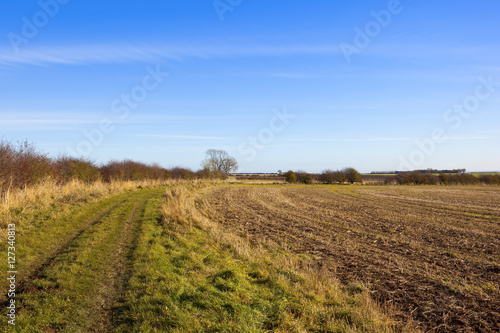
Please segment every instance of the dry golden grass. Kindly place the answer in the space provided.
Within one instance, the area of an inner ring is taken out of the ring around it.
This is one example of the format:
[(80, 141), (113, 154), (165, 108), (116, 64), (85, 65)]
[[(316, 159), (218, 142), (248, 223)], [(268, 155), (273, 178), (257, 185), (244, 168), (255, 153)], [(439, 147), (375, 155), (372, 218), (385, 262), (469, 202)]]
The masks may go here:
[[(162, 213), (166, 220), (175, 221), (207, 231), (217, 242), (231, 249), (235, 255), (248, 261), (272, 265), (276, 270), (288, 272), (301, 278), (300, 288), (292, 292), (303, 295), (302, 302), (308, 313), (301, 318), (302, 324), (316, 320), (320, 317), (326, 322), (325, 326), (338, 327), (340, 321), (344, 332), (391, 332), (395, 331), (410, 332), (417, 331), (409, 321), (405, 326), (397, 326), (387, 313), (371, 299), (369, 290), (363, 287), (358, 291), (351, 293), (345, 292), (336, 277), (326, 269), (318, 268), (314, 261), (305, 256), (297, 255), (283, 246), (271, 240), (261, 240), (256, 244), (246, 237), (237, 235), (234, 230), (218, 222), (222, 216), (218, 208), (211, 204), (207, 198), (217, 187), (202, 184), (188, 187), (176, 187), (167, 191), (166, 203), (162, 207)], [(338, 308), (349, 308), (351, 318), (356, 324), (350, 325), (333, 310), (333, 303)]]
[(193, 181), (179, 180), (168, 180), (162, 181), (154, 180), (132, 181), (116, 181), (109, 183), (99, 181), (89, 184), (74, 180), (63, 185), (59, 185), (51, 179), (48, 179), (36, 185), (20, 189), (9, 190), (0, 197), (0, 237), (5, 237), (7, 224), (12, 223), (27, 225), (32, 222), (33, 216), (37, 216), (45, 212), (52, 218), (56, 218), (57, 215), (63, 214), (74, 208), (73, 206), (79, 204), (83, 205), (91, 203), (108, 196), (128, 191), (133, 191), (142, 188), (146, 188), (160, 186), (168, 186), (187, 183), (193, 183)]

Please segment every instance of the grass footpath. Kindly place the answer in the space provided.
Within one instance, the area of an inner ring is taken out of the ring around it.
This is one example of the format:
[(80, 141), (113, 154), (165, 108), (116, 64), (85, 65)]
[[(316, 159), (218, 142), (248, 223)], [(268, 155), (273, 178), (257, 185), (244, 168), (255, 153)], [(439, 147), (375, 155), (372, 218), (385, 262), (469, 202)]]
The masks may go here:
[[(153, 188), (124, 193), (107, 198), (95, 204), (79, 208), (78, 212), (47, 221), (42, 228), (19, 234), (17, 243), (18, 275), (16, 298), (17, 313), (15, 332), (103, 332), (112, 330), (110, 317), (113, 312), (113, 304), (121, 291), (121, 280), (126, 271), (127, 261), (130, 256), (147, 199), (153, 197), (161, 197), (165, 188)], [(2, 331), (8, 332), (13, 331), (11, 326), (3, 325)]]
[[(0, 210), (0, 226), (1, 239), (7, 239), (7, 224), (15, 224), (16, 236), (16, 241), (15, 245), (17, 278), (21, 283), (35, 274), (46, 265), (73, 240), (91, 225), (99, 222), (110, 210), (119, 205), (138, 191), (135, 187), (130, 186), (126, 189), (120, 189), (100, 188), (95, 190), (93, 185), (86, 185), (80, 184), (75, 189), (71, 188), (63, 195), (54, 195), (50, 188), (42, 188), (37, 192), (35, 197), (22, 203), (18, 202), (16, 206)], [(8, 243), (1, 241), (0, 246), (0, 252), (6, 255)], [(7, 260), (1, 260), (0, 267), (2, 272), (8, 271)], [(2, 276), (0, 283), (1, 290), (6, 290), (8, 283)], [(0, 292), (0, 303), (6, 301), (6, 295)], [(46, 197), (42, 197), (42, 190), (46, 191)], [(164, 187), (155, 189), (161, 192)]]

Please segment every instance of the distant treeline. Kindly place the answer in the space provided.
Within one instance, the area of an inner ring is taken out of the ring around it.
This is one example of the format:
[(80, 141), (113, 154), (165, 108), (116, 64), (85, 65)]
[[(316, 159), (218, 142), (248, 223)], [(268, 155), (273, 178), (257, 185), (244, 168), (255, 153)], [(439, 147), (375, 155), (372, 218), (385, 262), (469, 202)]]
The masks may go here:
[[(66, 156), (51, 158), (36, 149), (32, 144), (25, 142), (16, 144), (0, 140), (0, 195), (10, 189), (21, 188), (36, 184), (49, 178), (58, 184), (63, 184), (73, 180), (89, 183), (100, 181), (104, 182), (179, 179), (191, 180), (196, 179), (226, 179), (227, 173), (204, 168), (198, 171), (193, 171), (187, 168), (181, 167), (164, 168), (157, 164), (148, 164), (131, 160), (111, 161), (106, 164), (99, 165), (88, 159)], [(393, 183), (402, 184), (445, 184), (500, 184), (500, 174), (484, 174), (478, 177), (471, 174), (466, 174), (464, 168), (454, 170), (445, 170), (438, 175), (429, 170), (398, 173), (394, 176), (385, 176), (382, 181), (387, 184)], [(292, 183), (298, 182), (307, 184), (316, 183), (336, 184), (347, 183), (360, 183), (364, 180), (357, 170), (350, 168), (339, 170), (326, 170), (319, 174), (311, 174), (301, 170), (297, 171), (289, 171), (283, 174), (286, 181)], [(280, 180), (284, 178), (275, 177)]]
[(282, 174), (278, 172), (279, 173), (233, 173), (230, 175), (237, 176), (274, 176)]
[(75, 179), (83, 182), (90, 183), (97, 181), (109, 182), (117, 181), (155, 180), (178, 179), (193, 179), (223, 177), (223, 174), (215, 174), (205, 169), (195, 172), (187, 168), (180, 167), (164, 168), (157, 164), (148, 164), (131, 160), (113, 161), (100, 166), (88, 159), (65, 156), (54, 159), (39, 151), (31, 144), (26, 142), (14, 144), (6, 141), (0, 141), (0, 194), (11, 188), (23, 188), (40, 182), (49, 178), (61, 185)]
[(355, 168), (345, 168), (341, 170), (325, 170), (320, 174), (310, 174), (304, 171), (289, 171), (284, 174), (286, 181), (292, 183), (302, 183), (306, 184), (319, 183), (328, 184), (359, 183), (370, 182), (370, 177), (375, 177), (378, 179), (374, 183), (409, 185), (472, 185), (477, 184), (500, 185), (500, 174), (485, 174), (478, 176), (471, 174), (466, 174), (464, 169), (460, 169), (460, 173), (441, 173), (438, 175), (428, 172), (417, 171), (407, 172), (401, 172), (395, 175), (379, 176), (374, 176), (366, 175), (364, 180), (362, 175)]
[(291, 183), (301, 183), (306, 184), (319, 183), (330, 184), (355, 183), (359, 183), (363, 182), (362, 176), (356, 169), (352, 168), (345, 168), (341, 170), (325, 170), (320, 174), (311, 174), (301, 170), (297, 171), (288, 170), (284, 175), (286, 182)]
[(500, 185), (500, 174), (485, 174), (478, 177), (472, 174), (463, 173), (459, 174), (441, 173), (438, 175), (414, 171), (416, 172), (410, 172), (400, 173), (393, 177), (386, 177), (385, 182), (390, 183), (394, 182), (398, 184), (427, 185), (435, 185), (439, 184), (446, 185), (457, 185), (464, 184), (462, 185), (487, 184)]
[[(415, 170), (411, 172), (438, 174), (461, 174), (466, 172), (466, 169), (446, 169), (442, 170), (434, 169), (424, 169), (420, 170)], [(381, 174), (379, 175), (388, 174), (400, 174), (409, 173), (406, 171), (374, 171), (370, 173), (373, 174)]]

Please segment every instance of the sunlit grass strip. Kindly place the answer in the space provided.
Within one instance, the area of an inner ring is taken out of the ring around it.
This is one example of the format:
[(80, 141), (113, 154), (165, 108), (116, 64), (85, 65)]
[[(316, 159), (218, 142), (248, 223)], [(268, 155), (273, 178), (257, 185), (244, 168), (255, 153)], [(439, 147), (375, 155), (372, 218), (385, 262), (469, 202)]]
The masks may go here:
[[(18, 235), (16, 244), (17, 258), (18, 284), (21, 283), (43, 265), (48, 264), (49, 260), (67, 245), (69, 241), (91, 225), (107, 214), (112, 207), (118, 204), (126, 198), (131, 193), (124, 193), (107, 198), (92, 204), (75, 203), (64, 205), (63, 204), (38, 211), (20, 211), (17, 215), (12, 217), (18, 231)], [(6, 291), (6, 279), (0, 280), (0, 288)], [(0, 251), (6, 252), (6, 242), (0, 245)], [(5, 273), (6, 271), (5, 262), (1, 262), (0, 266)], [(4, 301), (5, 295), (1, 294), (0, 301)]]
[(127, 250), (135, 236), (135, 230), (141, 215), (141, 209), (147, 197), (156, 194), (151, 190), (147, 190), (133, 196), (112, 210), (96, 224), (90, 227), (71, 243), (67, 250), (61, 253), (32, 280), (26, 284), (23, 292), (20, 296), (20, 306), (17, 326), (25, 331), (42, 332), (51, 329), (66, 331), (107, 331), (111, 329), (111, 320), (112, 314), (121, 284), (121, 275), (124, 270)]
[(133, 274), (128, 287), (125, 310), (122, 314), (118, 331), (123, 332), (288, 332), (354, 332), (363, 331), (382, 332), (391, 331), (391, 324), (384, 316), (368, 318), (357, 310), (361, 303), (372, 308), (368, 315), (373, 315), (374, 307), (366, 293), (358, 292), (349, 295), (342, 293), (336, 284), (328, 285), (320, 275), (305, 275), (284, 265), (285, 260), (292, 266), (292, 258), (285, 254), (268, 255), (267, 250), (250, 248), (232, 234), (225, 238), (209, 226), (200, 224), (193, 209), (192, 194), (200, 189), (195, 187), (190, 190), (178, 188), (168, 192), (167, 202), (163, 206), (163, 217), (153, 207), (160, 203), (148, 204), (141, 236), (136, 252)]

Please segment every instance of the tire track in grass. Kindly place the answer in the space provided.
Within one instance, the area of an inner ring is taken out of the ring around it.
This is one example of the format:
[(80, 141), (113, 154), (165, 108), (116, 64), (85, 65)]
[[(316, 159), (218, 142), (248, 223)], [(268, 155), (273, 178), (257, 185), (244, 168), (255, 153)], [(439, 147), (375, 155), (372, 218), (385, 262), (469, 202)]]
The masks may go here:
[(145, 190), (129, 194), (99, 213), (86, 228), (79, 230), (67, 241), (65, 246), (50, 257), (50, 261), (45, 262), (24, 284), (23, 292), (17, 296), (20, 302), (16, 330), (21, 332), (107, 332), (113, 329), (112, 319), (115, 305), (122, 290), (122, 283), (138, 231), (146, 203), (149, 198), (162, 195), (164, 188)]
[(131, 285), (130, 281), (135, 273), (134, 269), (141, 266), (141, 262), (138, 258), (142, 255), (137, 251), (141, 240), (143, 242), (144, 223), (150, 222), (153, 220), (159, 223), (160, 217), (159, 218), (160, 198), (155, 197), (148, 199), (142, 208), (140, 221), (137, 224), (133, 233), (134, 236), (127, 250), (126, 256), (127, 260), (117, 287), (117, 299), (112, 309), (110, 322), (114, 330), (121, 326), (124, 327), (128, 327), (127, 331), (132, 331), (134, 324), (134, 320), (128, 316), (131, 310), (130, 304), (127, 299), (127, 294), (132, 292), (130, 289)]
[[(42, 262), (35, 264), (37, 265), (28, 271), (32, 272), (26, 277), (21, 280), (17, 282), (17, 295), (24, 293), (25, 285), (31, 281), (37, 278), (44, 269), (51, 264), (56, 257), (68, 249), (70, 245), (74, 240), (78, 238), (87, 230), (94, 225), (100, 222), (103, 217), (104, 217), (121, 203), (126, 200), (121, 201), (121, 202), (108, 207), (102, 211), (96, 216), (89, 220), (90, 222), (89, 224), (85, 224), (84, 228), (77, 230), (75, 234), (69, 238), (63, 246), (54, 252), (49, 256)], [(5, 301), (1, 303), (1, 307), (8, 303)]]
[[(20, 233), (17, 238), (16, 247), (17, 256), (18, 260), (17, 265), (17, 294), (22, 294), (25, 284), (33, 279), (61, 253), (65, 251), (73, 241), (89, 228), (98, 223), (115, 208), (126, 200), (125, 196), (121, 194), (96, 203), (82, 212), (74, 212), (74, 218), (68, 215), (55, 220), (41, 228), (36, 229), (36, 236), (33, 232), (25, 233)], [(6, 294), (2, 293), (0, 296), (0, 307), (6, 304)], [(2, 279), (0, 286), (2, 290), (6, 290), (6, 285)]]
[[(161, 225), (160, 210), (160, 198), (150, 198), (146, 203), (142, 212), (141, 220), (136, 230), (136, 236), (129, 249), (127, 265), (122, 276), (121, 283), (121, 291), (120, 296), (113, 309), (112, 320), (113, 327), (116, 332), (131, 332), (136, 331), (135, 326), (140, 325), (137, 321), (136, 316), (132, 315), (137, 305), (132, 301), (140, 297), (139, 295), (143, 295), (147, 294), (143, 288), (145, 285), (145, 275), (140, 272), (148, 269), (142, 265), (147, 264), (147, 254), (144, 248), (148, 248), (155, 242), (155, 238), (151, 238), (151, 236), (159, 237), (160, 231), (153, 227)], [(142, 288), (137, 288), (137, 280)]]

